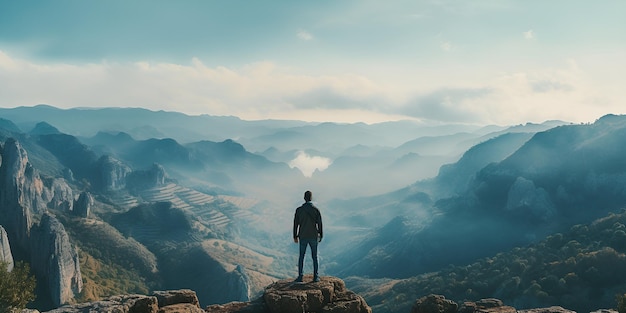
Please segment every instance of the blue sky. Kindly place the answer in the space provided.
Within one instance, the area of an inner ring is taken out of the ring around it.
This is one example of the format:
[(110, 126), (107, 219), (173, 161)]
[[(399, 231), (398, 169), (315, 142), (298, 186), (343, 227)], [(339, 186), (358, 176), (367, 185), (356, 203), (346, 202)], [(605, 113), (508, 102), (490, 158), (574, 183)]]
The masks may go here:
[(0, 0), (0, 107), (11, 107), (44, 103), (64, 108), (120, 106), (184, 112), (190, 114), (232, 115), (247, 119), (299, 119), (320, 121), (369, 122), (403, 119), (414, 119), (432, 123), (513, 124), (557, 119), (579, 122), (593, 121), (605, 113), (626, 113), (623, 88), (626, 84), (626, 1), (376, 1), (362, 0), (306, 1), (184, 1), (146, 1), (94, 0), (20, 1)]

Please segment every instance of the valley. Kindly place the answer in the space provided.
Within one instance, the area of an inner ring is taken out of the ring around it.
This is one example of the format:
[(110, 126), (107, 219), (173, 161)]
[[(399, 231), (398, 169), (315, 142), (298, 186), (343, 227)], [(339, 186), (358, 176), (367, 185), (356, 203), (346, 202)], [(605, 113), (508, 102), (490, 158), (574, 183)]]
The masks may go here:
[[(409, 311), (412, 301), (427, 294), (440, 293), (456, 301), (497, 296), (522, 309), (540, 305), (561, 305), (577, 311), (611, 305), (626, 283), (601, 271), (606, 266), (622, 269), (625, 253), (621, 238), (626, 200), (626, 116), (606, 115), (592, 124), (571, 124), (559, 121), (511, 126), (431, 125), (404, 121), (375, 124), (306, 123), (295, 121), (245, 121), (230, 117), (188, 116), (178, 113), (133, 109), (63, 110), (47, 106), (0, 109), (0, 135), (2, 159), (0, 166), (0, 224), (6, 229), (14, 259), (29, 262), (39, 282), (36, 307), (45, 310), (62, 304), (97, 300), (112, 295), (187, 288), (195, 290), (201, 305), (256, 299), (273, 281), (292, 278), (296, 275), (297, 248), (290, 235), (294, 209), (301, 204), (303, 191), (312, 189), (315, 203), (322, 211), (326, 236), (320, 245), (321, 273), (345, 279), (349, 288), (363, 295), (376, 312)], [(60, 246), (58, 262), (50, 268), (36, 265), (45, 257), (32, 247), (51, 240)], [(329, 164), (307, 175), (291, 162), (297, 158), (309, 162), (328, 160)], [(39, 232), (41, 226), (53, 229), (50, 239)], [(591, 297), (593, 304), (576, 301), (583, 296)], [(91, 123), (71, 121), (94, 118), (100, 116)]]

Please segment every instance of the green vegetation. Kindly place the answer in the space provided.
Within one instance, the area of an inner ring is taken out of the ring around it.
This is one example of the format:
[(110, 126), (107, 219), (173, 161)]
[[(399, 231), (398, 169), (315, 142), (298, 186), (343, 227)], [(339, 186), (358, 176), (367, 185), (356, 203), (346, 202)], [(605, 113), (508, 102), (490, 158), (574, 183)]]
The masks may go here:
[(24, 308), (27, 304), (35, 299), (35, 291), (36, 281), (34, 276), (30, 274), (29, 265), (22, 262), (17, 262), (11, 272), (6, 271), (8, 264), (5, 262), (0, 262), (0, 313), (11, 312), (17, 312)]
[[(577, 225), (565, 234), (555, 234), (536, 244), (522, 248), (516, 248), (506, 253), (500, 253), (490, 258), (482, 259), (466, 266), (450, 266), (440, 271), (398, 281), (389, 288), (376, 292), (370, 292), (371, 296), (366, 300), (379, 312), (409, 311), (414, 300), (431, 293), (441, 294), (457, 302), (492, 297), (501, 299), (506, 303), (519, 309), (557, 305), (578, 311), (592, 311), (602, 307), (612, 307), (616, 305), (615, 294), (623, 294), (626, 286), (626, 213), (612, 214), (589, 225)], [(624, 299), (618, 297), (619, 306), (624, 309)]]
[(57, 212), (57, 217), (61, 220), (74, 243), (79, 249), (80, 266), (84, 284), (83, 290), (77, 298), (78, 302), (98, 300), (108, 296), (132, 293), (147, 294), (150, 290), (157, 289), (160, 285), (155, 256), (141, 244), (130, 238), (126, 238), (110, 225), (99, 220), (79, 218), (66, 215)]
[(617, 309), (619, 313), (626, 313), (626, 294), (621, 294), (616, 297), (617, 303)]

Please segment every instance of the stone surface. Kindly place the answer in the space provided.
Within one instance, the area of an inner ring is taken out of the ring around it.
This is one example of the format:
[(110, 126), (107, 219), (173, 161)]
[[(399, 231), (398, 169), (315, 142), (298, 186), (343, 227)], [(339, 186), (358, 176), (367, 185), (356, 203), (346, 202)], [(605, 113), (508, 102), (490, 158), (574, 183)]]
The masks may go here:
[(559, 306), (551, 306), (553, 307), (541, 308), (532, 309), (524, 310), (520, 310), (516, 312), (520, 313), (575, 313), (577, 312), (573, 311), (563, 308)]
[(501, 300), (493, 298), (488, 298), (486, 299), (482, 299), (478, 301), (474, 302), (464, 302), (460, 307), (458, 311), (460, 313), (515, 313), (518, 311), (513, 307), (504, 305), (504, 304)]
[(0, 225), (0, 261), (2, 262), (6, 262), (7, 264), (7, 269), (10, 273), (12, 270), (14, 266), (14, 262), (7, 234), (4, 228)]
[(333, 277), (322, 277), (320, 282), (312, 282), (312, 276), (305, 276), (304, 283), (293, 283), (292, 280), (281, 280), (267, 287), (263, 297), (269, 313), (318, 312), (351, 312), (358, 313), (371, 312), (371, 308), (368, 306), (363, 298), (346, 289), (344, 282), (340, 279)]
[(85, 191), (80, 194), (74, 205), (74, 207), (73, 211), (74, 215), (79, 216), (84, 218), (88, 218), (90, 214), (92, 206), (94, 205), (94, 199), (91, 193)]
[(445, 299), (445, 297), (441, 295), (436, 295), (432, 294), (416, 300), (411, 310), (411, 313), (457, 313), (458, 304), (451, 300)]
[(103, 155), (97, 162), (97, 167), (99, 174), (98, 176), (99, 180), (97, 183), (98, 187), (105, 191), (110, 190), (120, 190), (126, 186), (126, 178), (131, 172), (131, 168), (109, 155)]
[[(82, 313), (101, 312), (124, 313), (205, 313), (198, 305), (197, 298), (195, 292), (188, 290), (171, 290), (169, 291), (158, 291), (159, 296), (154, 296), (138, 295), (134, 294), (113, 296), (100, 301), (72, 305), (68, 305), (46, 312), (47, 313)], [(159, 305), (160, 301), (163, 301), (164, 305)]]
[(54, 217), (46, 213), (43, 216), (39, 225), (33, 228), (31, 236), (31, 266), (39, 279), (44, 279), (44, 285), (48, 287), (54, 305), (58, 306), (70, 302), (76, 294), (80, 293), (82, 289), (82, 276), (80, 270), (78, 255), (75, 249), (70, 243), (69, 238), (62, 224)]
[(199, 308), (199, 302), (196, 294), (194, 291), (187, 289), (183, 289), (179, 290), (155, 291), (152, 295), (156, 297), (159, 307), (167, 306), (172, 304), (187, 303), (194, 305)]

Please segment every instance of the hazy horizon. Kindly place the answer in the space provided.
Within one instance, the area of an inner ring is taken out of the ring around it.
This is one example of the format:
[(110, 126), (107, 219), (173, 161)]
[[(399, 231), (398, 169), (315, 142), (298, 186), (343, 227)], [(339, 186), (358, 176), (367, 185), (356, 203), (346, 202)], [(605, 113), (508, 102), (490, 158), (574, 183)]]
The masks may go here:
[(499, 1), (458, 2), (452, 1), (343, 1), (327, 2), (249, 3), (202, 1), (132, 1), (85, 2), (66, 0), (55, 3), (0, 1), (0, 107), (31, 106), (42, 103), (62, 108), (85, 107), (138, 107), (197, 115), (236, 116), (246, 120), (268, 119), (372, 123), (405, 119), (437, 123), (461, 123), (506, 125), (553, 120), (590, 123), (606, 113), (625, 114), (622, 87), (626, 82), (622, 73), (626, 71), (626, 21), (620, 13), (626, 11), (626, 3), (618, 1), (595, 3), (576, 1), (529, 2)]

